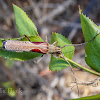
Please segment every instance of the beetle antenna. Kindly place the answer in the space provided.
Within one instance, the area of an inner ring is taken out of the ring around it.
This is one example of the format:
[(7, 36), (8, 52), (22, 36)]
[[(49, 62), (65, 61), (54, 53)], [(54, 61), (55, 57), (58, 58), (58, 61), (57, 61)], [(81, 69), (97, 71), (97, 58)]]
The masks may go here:
[(99, 33), (95, 35), (92, 39), (87, 42), (78, 44), (71, 44), (65, 45), (62, 47), (60, 48), (63, 48), (67, 46), (77, 46), (84, 45), (94, 40), (100, 33)]

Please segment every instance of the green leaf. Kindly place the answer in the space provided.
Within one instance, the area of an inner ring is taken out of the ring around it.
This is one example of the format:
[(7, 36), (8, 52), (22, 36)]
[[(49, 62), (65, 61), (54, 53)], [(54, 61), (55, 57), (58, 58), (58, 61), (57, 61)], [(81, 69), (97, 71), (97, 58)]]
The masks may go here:
[(12, 87), (11, 82), (5, 82), (1, 84), (6, 88), (6, 90), (7, 94), (12, 97), (15, 97), (16, 95), (16, 90)]
[(7, 58), (7, 59), (18, 60), (22, 61), (27, 60), (34, 59), (34, 58), (42, 56), (42, 54), (33, 52), (14, 52), (1, 49), (0, 50), (0, 56)]
[(91, 96), (79, 98), (75, 99), (70, 99), (73, 100), (100, 100), (100, 94), (92, 96)]
[[(18, 60), (22, 61), (27, 60), (34, 59), (34, 58), (42, 56), (42, 54), (33, 52), (15, 52), (6, 50), (1, 47), (0, 50), (0, 56), (3, 57), (14, 60)], [(30, 39), (32, 42), (42, 42), (44, 41), (40, 38), (42, 37), (36, 36), (31, 36)], [(0, 45), (3, 44), (2, 42), (6, 39), (1, 39), (0, 41)], [(24, 41), (28, 41), (25, 37), (20, 40)], [(11, 40), (18, 40), (18, 38), (14, 38), (16, 39), (8, 39)], [(2, 45), (2, 46), (3, 46), (4, 45)]]
[[(98, 35), (94, 40), (86, 44), (85, 49), (85, 60), (88, 65), (93, 69), (98, 72), (100, 72), (100, 35)], [(98, 34), (100, 31), (100, 26), (98, 26), (92, 21), (87, 17), (81, 13), (80, 14), (81, 22), (83, 34), (84, 34), (85, 40), (86, 42), (89, 41), (95, 37), (97, 33)]]
[[(51, 71), (58, 71), (63, 69), (67, 67), (68, 66), (69, 66), (67, 62), (61, 58), (56, 58), (52, 56), (51, 57), (51, 61), (49, 67)], [(58, 41), (57, 46), (59, 46), (63, 47), (64, 45), (71, 44), (71, 42), (66, 38), (60, 34), (56, 33), (52, 33), (51, 42), (51, 44), (56, 41)], [(74, 46), (67, 46), (63, 48), (62, 47), (62, 51), (64, 55), (64, 56), (69, 58), (72, 59), (74, 52)]]
[(20, 34), (20, 36), (26, 35), (29, 36), (35, 36), (39, 33), (37, 33), (37, 29), (35, 25), (32, 21), (22, 9), (17, 6), (13, 4), (14, 13), (15, 15), (15, 19), (18, 31)]

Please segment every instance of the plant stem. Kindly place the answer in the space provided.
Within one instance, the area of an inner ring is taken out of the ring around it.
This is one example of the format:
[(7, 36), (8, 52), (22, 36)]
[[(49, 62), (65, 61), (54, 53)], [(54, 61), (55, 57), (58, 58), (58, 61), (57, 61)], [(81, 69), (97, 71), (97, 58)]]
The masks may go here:
[(82, 69), (88, 72), (97, 76), (100, 76), (100, 73), (94, 71), (83, 66), (77, 63), (70, 59), (66, 57), (65, 56), (65, 60), (70, 61), (68, 62), (72, 63)]

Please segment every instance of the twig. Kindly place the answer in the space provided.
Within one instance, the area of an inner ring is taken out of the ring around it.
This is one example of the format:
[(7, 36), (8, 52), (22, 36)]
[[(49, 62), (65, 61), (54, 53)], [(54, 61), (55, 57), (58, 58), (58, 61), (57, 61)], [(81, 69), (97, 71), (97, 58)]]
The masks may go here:
[[(41, 15), (45, 16), (47, 13), (47, 9), (45, 8), (43, 8), (43, 14)], [(44, 0), (44, 4), (47, 4), (48, 6), (48, 0)], [(41, 23), (44, 24), (46, 25), (46, 22), (43, 22), (45, 23)]]
[(89, 69), (75, 62), (64, 56), (63, 52), (60, 57), (64, 59), (65, 61), (66, 59), (66, 61), (69, 65), (71, 69), (72, 73), (73, 77), (74, 75), (75, 80), (76, 81), (71, 83), (76, 83), (76, 85), (72, 86), (72, 88), (71, 89), (76, 86), (77, 86), (78, 94), (79, 97), (79, 90), (78, 85), (85, 85), (89, 86), (87, 85), (97, 86), (98, 84), (99, 81), (100, 83), (100, 78), (98, 78), (92, 81), (88, 82), (86, 82), (86, 83), (81, 81), (81, 82), (82, 83), (77, 83), (77, 79), (78, 80), (80, 81), (75, 75), (72, 67), (70, 63), (72, 63), (80, 68), (84, 69), (86, 71), (95, 75), (100, 76), (100, 74)]
[(100, 77), (98, 78), (97, 78), (91, 81), (78, 83), (74, 82), (70, 82), (72, 83), (76, 83), (77, 84), (72, 87), (72, 88), (77, 85), (81, 85), (90, 86), (97, 87), (98, 85), (99, 82), (100, 84)]
[[(67, 60), (66, 61), (69, 65), (71, 69), (71, 71), (76, 83), (77, 83), (77, 80), (79, 80), (75, 75), (72, 67), (68, 60), (65, 58), (64, 54), (62, 53), (60, 57), (64, 59), (65, 60)], [(79, 89), (77, 84), (78, 95), (79, 97)]]
[(39, 21), (40, 25), (41, 24), (46, 21), (49, 20), (53, 19), (55, 17), (64, 11), (65, 11), (68, 6), (69, 8), (69, 6), (72, 2), (72, 0), (68, 0), (64, 2), (63, 3), (63, 4), (59, 6), (48, 14), (42, 17)]
[(4, 0), (0, 0), (0, 4), (1, 3), (3, 8), (5, 9), (3, 10), (7, 10), (8, 8)]
[(66, 57), (64, 58), (71, 63), (72, 63), (82, 69), (88, 72), (97, 76), (100, 76), (100, 73), (94, 71), (83, 66), (77, 63), (70, 59)]
[(38, 6), (33, 0), (29, 0), (29, 2), (32, 8), (33, 13), (34, 13), (36, 18), (39, 20), (40, 19), (42, 15), (40, 10)]

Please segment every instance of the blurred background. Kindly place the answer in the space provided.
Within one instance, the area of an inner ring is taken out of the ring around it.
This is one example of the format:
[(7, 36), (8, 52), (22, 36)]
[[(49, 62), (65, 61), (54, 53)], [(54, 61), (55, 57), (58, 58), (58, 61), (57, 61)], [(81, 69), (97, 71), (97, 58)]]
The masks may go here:
[[(14, 13), (12, 3), (16, 4), (18, 6), (24, 10), (35, 24), (41, 37), (45, 40), (45, 36), (47, 36), (50, 44), (50, 39), (52, 32), (56, 32), (60, 33), (66, 37), (75, 44), (76, 43), (83, 43), (84, 41), (84, 37), (82, 32), (79, 14), (78, 6), (79, 4), (84, 14), (86, 14), (91, 19), (98, 25), (100, 24), (100, 0), (0, 0), (0, 38), (15, 38), (20, 37), (16, 27), (14, 16)], [(4, 58), (0, 57), (0, 100), (67, 100), (78, 97), (78, 92), (76, 87), (75, 87), (71, 89), (72, 84), (70, 83), (74, 81), (73, 75), (71, 74), (70, 67), (68, 67), (65, 69), (57, 72), (53, 72), (49, 71), (49, 69), (50, 55), (45, 55), (41, 61), (39, 63), (35, 64), (33, 60), (21, 62), (22, 61), (16, 61), (8, 60)], [(95, 87), (89, 86), (79, 86), (79, 95), (80, 97), (93, 95), (98, 94), (100, 93), (100, 86)], [(75, 52), (73, 59), (76, 62), (86, 67), (88, 67), (84, 60), (85, 53), (85, 49), (84, 46), (77, 46)], [(97, 77), (86, 72), (80, 69), (74, 69), (75, 74), (79, 79), (80, 80), (85, 82), (90, 81), (96, 78), (98, 78)], [(13, 87), (16, 91), (17, 89), (16, 95), (7, 93), (4, 91), (8, 88), (13, 86)]]

